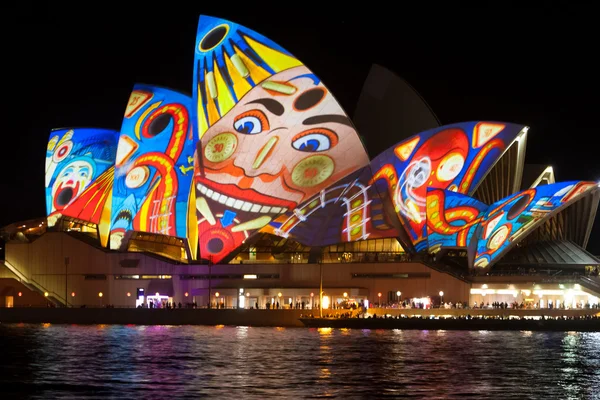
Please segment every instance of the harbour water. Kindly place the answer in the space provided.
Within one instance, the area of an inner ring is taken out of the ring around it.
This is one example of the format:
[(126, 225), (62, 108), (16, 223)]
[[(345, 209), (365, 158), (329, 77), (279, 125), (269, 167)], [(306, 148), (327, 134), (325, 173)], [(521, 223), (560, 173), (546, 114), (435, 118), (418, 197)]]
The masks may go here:
[(210, 326), (59, 325), (43, 324), (1, 324), (0, 329), (0, 383), (3, 398), (156, 398), (289, 398), (381, 398), (406, 397), (436, 399), (441, 398), (483, 398), (524, 399), (528, 398), (587, 399), (600, 398), (600, 333), (505, 331), (431, 331), (363, 330)]

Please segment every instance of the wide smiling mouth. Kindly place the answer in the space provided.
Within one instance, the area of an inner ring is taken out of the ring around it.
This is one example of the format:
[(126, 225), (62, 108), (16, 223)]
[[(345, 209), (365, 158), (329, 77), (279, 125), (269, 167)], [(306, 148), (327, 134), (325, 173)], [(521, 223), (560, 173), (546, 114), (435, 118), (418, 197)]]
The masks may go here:
[[(219, 191), (214, 190), (216, 185), (210, 188), (203, 183), (197, 183), (196, 188), (202, 195), (228, 207), (246, 212), (266, 214), (280, 214), (284, 213), (294, 206), (292, 202), (268, 197), (253, 190), (245, 190), (237, 188), (233, 188), (234, 185), (219, 185)], [(252, 198), (259, 200), (252, 202), (241, 199), (239, 195), (241, 191), (248, 192)], [(290, 207), (283, 207), (285, 203)], [(229, 193), (235, 190), (235, 193)], [(238, 197), (234, 196), (238, 193)], [(229, 194), (221, 193), (228, 192)]]

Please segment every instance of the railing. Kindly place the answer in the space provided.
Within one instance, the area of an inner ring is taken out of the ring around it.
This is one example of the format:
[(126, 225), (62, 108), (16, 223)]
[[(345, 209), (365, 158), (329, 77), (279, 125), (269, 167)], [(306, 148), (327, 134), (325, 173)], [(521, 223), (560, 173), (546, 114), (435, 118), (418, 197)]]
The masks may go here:
[(65, 305), (66, 303), (64, 297), (63, 297), (59, 295), (55, 292), (46, 290), (42, 285), (33, 278), (31, 278), (29, 283), (35, 287), (41, 294), (45, 296), (45, 293), (49, 293), (48, 294), (47, 298), (52, 299), (50, 300), (55, 299), (59, 304), (60, 305)]
[(25, 277), (26, 276), (19, 271), (19, 270), (6, 260), (5, 259), (4, 264), (5, 266), (18, 277), (20, 281), (24, 281), (28, 283), (30, 281)]
[(65, 305), (65, 299), (54, 292), (51, 292), (47, 290), (38, 282), (34, 279), (29, 279), (22, 273), (13, 265), (5, 259), (4, 265), (12, 272), (17, 276), (20, 282), (30, 289), (34, 288), (33, 289), (39, 293), (43, 295), (48, 292), (48, 299), (54, 303), (58, 303), (57, 305)]

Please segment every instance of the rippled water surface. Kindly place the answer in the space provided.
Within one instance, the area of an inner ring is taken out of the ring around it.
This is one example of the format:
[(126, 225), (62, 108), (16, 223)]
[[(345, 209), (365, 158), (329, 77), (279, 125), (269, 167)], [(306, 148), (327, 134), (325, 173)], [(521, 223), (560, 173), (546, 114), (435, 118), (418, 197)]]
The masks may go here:
[(0, 388), (1, 398), (21, 397), (42, 398), (198, 398), (202, 397), (235, 398), (384, 398), (388, 397), (441, 398), (525, 398), (587, 399), (600, 398), (600, 333), (492, 332), (334, 330), (233, 327), (163, 326), (124, 326), (110, 325), (90, 326), (13, 324), (0, 326)]

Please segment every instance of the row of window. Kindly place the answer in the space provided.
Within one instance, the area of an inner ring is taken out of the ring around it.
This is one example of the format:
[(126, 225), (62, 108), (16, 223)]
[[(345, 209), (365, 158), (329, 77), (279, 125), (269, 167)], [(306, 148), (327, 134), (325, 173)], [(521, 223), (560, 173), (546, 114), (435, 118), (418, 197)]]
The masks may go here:
[[(264, 279), (279, 279), (280, 275), (276, 273), (268, 273), (264, 274), (197, 274), (179, 275), (180, 280), (204, 280), (215, 279), (219, 280), (228, 279), (245, 279), (249, 280)], [(352, 273), (351, 276), (354, 279), (360, 279), (364, 278), (373, 279), (414, 279), (431, 278), (431, 274), (427, 272), (410, 272), (408, 273)], [(172, 275), (114, 275), (114, 280), (129, 280), (172, 279)], [(85, 280), (106, 280), (108, 275), (102, 274), (88, 274), (83, 276)]]

